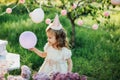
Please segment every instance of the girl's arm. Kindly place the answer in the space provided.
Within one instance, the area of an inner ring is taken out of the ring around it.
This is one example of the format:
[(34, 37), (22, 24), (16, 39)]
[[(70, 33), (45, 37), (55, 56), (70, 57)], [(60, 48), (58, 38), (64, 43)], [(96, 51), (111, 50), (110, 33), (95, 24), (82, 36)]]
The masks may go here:
[(48, 55), (47, 54), (46, 52), (43, 52), (39, 50), (36, 48), (32, 48), (29, 50), (33, 51), (39, 56), (43, 58), (44, 58)]
[(68, 68), (68, 72), (72, 72), (73, 62), (72, 64), (72, 59), (70, 57), (68, 60), (67, 58)]

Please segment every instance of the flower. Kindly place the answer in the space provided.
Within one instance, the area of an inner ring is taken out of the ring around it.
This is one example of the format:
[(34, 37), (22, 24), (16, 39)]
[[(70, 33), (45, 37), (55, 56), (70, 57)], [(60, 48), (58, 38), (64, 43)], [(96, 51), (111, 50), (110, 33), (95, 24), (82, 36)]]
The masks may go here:
[(83, 25), (83, 20), (78, 20), (77, 23), (80, 27), (81, 26)]
[(120, 0), (111, 0), (111, 3), (114, 5), (120, 5)]
[(61, 15), (65, 16), (66, 14), (67, 16), (67, 10), (63, 9), (65, 10), (61, 10)]
[(7, 12), (8, 14), (12, 13), (12, 9), (11, 8), (7, 8), (6, 10), (6, 14)]
[(72, 9), (75, 9), (77, 6), (74, 2), (72, 6), (71, 5)]
[(42, 72), (37, 72), (39, 73), (36, 73), (32, 76), (33, 80), (50, 80), (49, 76), (46, 74)]
[(109, 15), (111, 14), (107, 11), (106, 11), (103, 13), (105, 17), (111, 16)]
[(30, 78), (30, 76), (31, 72), (29, 67), (25, 65), (24, 64), (21, 68), (21, 77), (22, 77), (29, 80)]
[(24, 4), (25, 2), (25, 0), (19, 0), (19, 3)]
[(45, 21), (46, 24), (50, 24), (51, 22), (51, 21), (48, 17)]
[(98, 29), (98, 25), (96, 24), (95, 23), (92, 27), (92, 29), (97, 30)]
[(87, 76), (86, 75), (82, 75), (81, 78), (81, 80), (87, 80)]
[(0, 80), (3, 80), (4, 78), (4, 77), (1, 73), (0, 75)]
[(54, 73), (52, 78), (50, 79), (53, 80), (81, 80), (80, 77), (81, 76), (77, 73), (68, 72), (64, 74), (65, 73), (56, 72), (58, 73)]

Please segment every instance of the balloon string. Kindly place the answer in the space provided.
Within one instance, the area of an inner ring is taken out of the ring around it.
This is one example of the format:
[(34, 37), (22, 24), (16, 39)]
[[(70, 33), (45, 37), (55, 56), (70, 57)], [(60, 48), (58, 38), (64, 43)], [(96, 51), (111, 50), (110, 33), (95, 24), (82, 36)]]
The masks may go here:
[[(28, 13), (30, 13), (30, 11), (24, 3), (25, 8), (26, 8)], [(18, 2), (14, 7), (11, 8), (12, 10), (18, 6)], [(0, 14), (1, 17), (3, 15), (7, 13), (5, 12), (4, 12)]]
[(12, 9), (16, 8), (18, 5), (17, 3), (13, 8), (12, 6)]
[[(15, 6), (11, 8), (12, 10), (18, 6), (18, 4), (15, 5)], [(0, 16), (1, 16), (7, 13), (5, 12), (1, 13)]]
[(28, 13), (30, 13), (30, 11), (26, 5), (24, 3), (25, 8), (26, 8)]
[(4, 12), (0, 14), (0, 16), (4, 15), (6, 12)]
[(41, 8), (41, 4), (42, 2), (39, 3), (40, 8)]

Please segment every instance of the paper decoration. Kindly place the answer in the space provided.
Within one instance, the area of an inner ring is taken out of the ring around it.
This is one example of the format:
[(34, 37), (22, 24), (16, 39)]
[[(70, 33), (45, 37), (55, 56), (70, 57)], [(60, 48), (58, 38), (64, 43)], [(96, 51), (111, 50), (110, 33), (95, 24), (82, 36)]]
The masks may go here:
[(41, 23), (39, 22), (43, 21), (44, 17), (44, 10), (43, 12), (42, 8), (38, 8), (36, 9), (28, 15), (31, 17), (32, 21), (36, 23)]
[(37, 42), (37, 38), (35, 34), (32, 32), (30, 31), (26, 31), (24, 32), (20, 35), (19, 40), (20, 44), (23, 48), (28, 49), (35, 47), (35, 46)]

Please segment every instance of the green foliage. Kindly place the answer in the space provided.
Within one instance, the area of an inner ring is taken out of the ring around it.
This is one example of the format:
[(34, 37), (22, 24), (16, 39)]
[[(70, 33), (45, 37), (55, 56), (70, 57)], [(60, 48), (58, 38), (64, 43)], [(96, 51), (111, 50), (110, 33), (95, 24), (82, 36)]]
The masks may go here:
[[(107, 80), (105, 79), (114, 80), (118, 80), (118, 78), (113, 77), (115, 76), (111, 76), (112, 74), (111, 72), (113, 71), (114, 73), (114, 69), (111, 69), (118, 63), (119, 63), (118, 61), (120, 58), (116, 57), (120, 55), (120, 53), (115, 51), (117, 51), (117, 49), (114, 49), (113, 45), (117, 43), (116, 42), (112, 42), (108, 43), (106, 42), (110, 39), (106, 37), (110, 34), (103, 31), (99, 31), (99, 29), (97, 32), (93, 31), (90, 30), (92, 29), (84, 29), (80, 28), (82, 29), (77, 29), (78, 32), (79, 30), (79, 34), (76, 36), (78, 41), (76, 41), (77, 43), (76, 47), (73, 54), (74, 55), (73, 59), (76, 59), (74, 63), (74, 64), (76, 68), (74, 68), (74, 71), (79, 71), (80, 74), (85, 74), (89, 75), (89, 78), (93, 77), (96, 80)], [(119, 74), (115, 69), (116, 77)], [(75, 65), (78, 64), (80, 65)], [(91, 80), (93, 80), (92, 78)]]
[[(98, 30), (93, 30), (91, 29), (91, 25), (95, 22), (97, 21), (93, 20), (92, 22), (92, 18), (89, 16), (82, 16), (81, 15), (82, 19), (87, 23), (82, 26), (77, 26), (76, 24), (76, 40), (75, 38), (76, 43), (75, 48), (72, 48), (73, 71), (73, 72), (77, 72), (80, 74), (84, 74), (88, 76), (88, 80), (119, 80), (120, 78), (120, 67), (119, 69), (120, 63), (120, 36), (119, 38), (120, 31), (120, 27), (119, 20), (120, 22), (119, 14), (115, 14), (113, 15), (112, 14), (110, 19), (103, 24), (100, 24)], [(21, 47), (19, 43), (19, 37), (22, 32), (27, 31), (31, 31), (35, 33), (38, 39), (38, 41), (36, 47), (42, 50), (44, 45), (47, 41), (45, 33), (46, 26), (47, 26), (44, 21), (38, 24), (33, 23), (29, 17), (27, 12), (27, 15), (25, 9), (21, 9), (24, 11), (19, 13), (22, 13), (18, 15), (19, 11), (16, 11), (24, 7), (25, 6), (21, 6), (17, 8), (16, 9), (15, 13), (14, 13), (10, 15), (6, 14), (2, 16), (0, 16), (0, 39), (6, 40), (8, 41), (7, 50), (9, 52), (20, 54), (20, 57), (21, 65), (27, 65), (31, 68), (32, 72), (38, 71), (44, 59), (41, 58), (32, 52)], [(62, 24), (68, 33), (68, 36), (70, 39), (72, 31), (70, 20), (65, 16), (60, 16), (60, 20)], [(56, 8), (49, 8), (43, 7), (43, 8), (45, 12), (45, 19), (48, 18), (49, 18), (53, 19), (56, 12)], [(83, 13), (87, 9), (91, 11), (91, 14), (95, 14), (94, 9), (96, 9), (94, 6), (88, 5), (85, 9), (83, 8), (80, 9), (80, 13), (83, 9)], [(17, 73), (19, 76), (20, 72), (20, 69), (12, 71), (10, 71), (10, 74), (16, 75)], [(97, 17), (96, 15), (92, 15), (92, 17)], [(96, 1), (101, 2), (101, 0), (100, 0), (96, 0)], [(106, 0), (102, 0), (103, 1), (105, 1)], [(114, 16), (113, 19), (112, 16), (113, 16)]]
[[(94, 18), (91, 19), (96, 20), (96, 23), (100, 24), (101, 22), (98, 18), (102, 16), (102, 17), (106, 18), (100, 13), (107, 10), (109, 10), (110, 6), (112, 6), (114, 5), (111, 5), (110, 0), (58, 0), (59, 4), (54, 3), (53, 0), (46, 0), (47, 3), (43, 3), (45, 2), (44, 0), (42, 5), (41, 3), (43, 9), (45, 9), (49, 8), (50, 10), (47, 11), (49, 11), (48, 14), (50, 11), (51, 9), (50, 8), (52, 8), (52, 10), (57, 9), (53, 12), (56, 13), (60, 13), (61, 9), (66, 9), (67, 11), (67, 16), (70, 21), (71, 21), (72, 29), (71, 36), (72, 34), (71, 38), (71, 42), (73, 47), (75, 46), (75, 35), (76, 37), (75, 33), (76, 35), (75, 31), (76, 33), (75, 28), (75, 20), (81, 18), (82, 20), (81, 16), (86, 16), (90, 15)], [(13, 13), (16, 12), (14, 13), (21, 14), (28, 12), (26, 11), (30, 12), (36, 8), (40, 6), (40, 1), (34, 0), (26, 0), (26, 3), (24, 4), (19, 4), (19, 5)], [(74, 9), (72, 9), (72, 7), (74, 3), (76, 4), (76, 8)], [(9, 6), (15, 5), (13, 4)], [(43, 8), (46, 7), (48, 8)], [(111, 17), (107, 18), (108, 19)]]
[[(76, 46), (73, 50), (72, 48), (73, 56), (72, 56), (74, 68), (73, 66), (73, 72), (77, 72), (80, 74), (84, 74), (88, 76), (88, 80), (118, 80), (119, 78), (120, 72), (119, 74), (120, 67), (119, 69), (120, 63), (119, 65), (120, 55), (119, 51), (120, 45), (119, 31), (120, 29), (118, 24), (118, 26), (109, 24), (111, 25), (107, 25), (106, 28), (100, 29), (96, 31), (92, 30), (91, 28), (87, 28), (76, 26), (76, 31), (78, 32), (76, 35)], [(7, 50), (10, 52), (20, 54), (21, 65), (28, 65), (31, 69), (34, 73), (34, 71), (38, 71), (40, 66), (43, 62), (43, 59), (38, 57), (37, 55), (32, 52), (21, 47), (19, 43), (19, 37), (22, 32), (27, 30), (32, 31), (35, 33), (38, 39), (38, 43), (37, 43), (36, 47), (42, 50), (44, 45), (47, 41), (46, 40), (45, 29), (47, 25), (43, 22), (39, 24), (36, 24), (31, 21), (28, 15), (24, 14), (25, 15), (9, 15), (5, 14), (7, 15), (2, 16), (1, 15), (2, 19), (0, 17), (1, 22), (0, 31), (0, 39), (4, 39), (8, 40)], [(71, 35), (71, 26), (69, 23), (71, 22), (65, 17), (61, 17), (60, 20), (66, 30), (67, 30), (69, 38)], [(10, 74), (19, 74), (20, 72), (20, 70), (14, 70), (16, 71), (11, 71)], [(46, 16), (47, 17), (53, 18), (55, 14), (51, 14)]]

